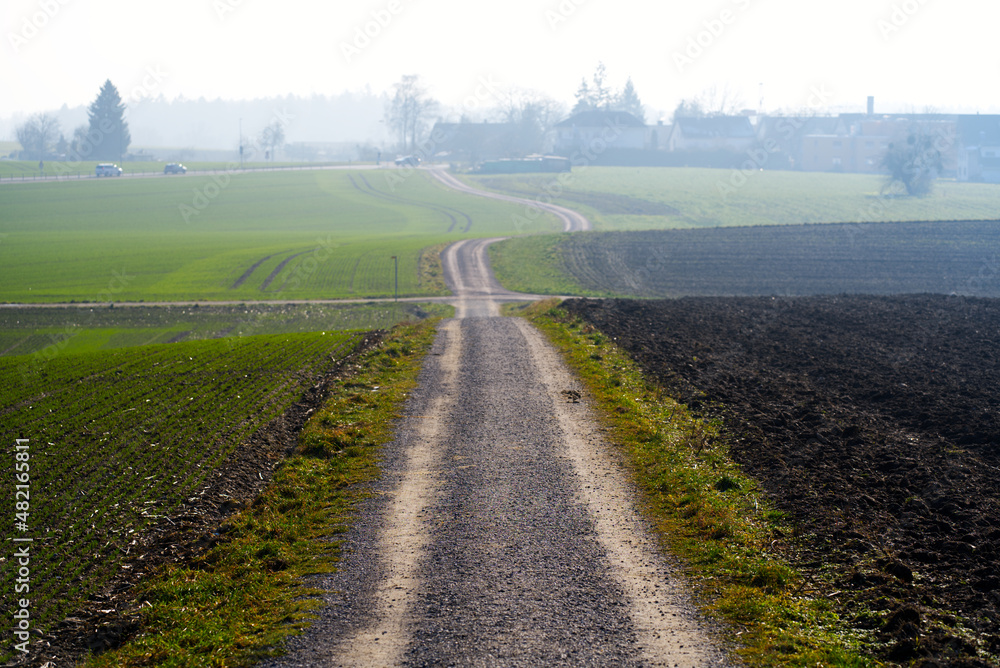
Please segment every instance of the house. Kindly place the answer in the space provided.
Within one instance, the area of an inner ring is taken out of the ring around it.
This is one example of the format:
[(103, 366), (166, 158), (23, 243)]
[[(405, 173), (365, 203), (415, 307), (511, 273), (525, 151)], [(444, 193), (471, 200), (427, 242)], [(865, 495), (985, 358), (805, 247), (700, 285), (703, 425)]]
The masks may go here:
[(803, 151), (800, 169), (807, 171), (840, 171), (858, 173), (882, 173), (882, 160), (890, 145), (896, 142), (904, 142), (912, 135), (919, 134), (932, 137), (936, 148), (941, 154), (945, 173), (954, 172), (957, 159), (956, 116), (939, 114), (918, 114), (873, 116), (865, 114), (840, 114), (834, 131), (808, 134), (803, 137)]
[(956, 180), (991, 183), (1000, 183), (1000, 115), (964, 115), (959, 117), (957, 131), (959, 144), (956, 173)]
[(745, 116), (710, 116), (706, 117), (682, 117), (676, 118), (670, 132), (666, 145), (667, 150), (675, 152), (720, 151), (743, 152), (752, 148), (757, 141), (755, 132), (749, 118)]
[(563, 155), (602, 153), (608, 150), (644, 150), (650, 146), (650, 133), (643, 121), (626, 112), (620, 111), (591, 110), (575, 114), (555, 125), (551, 139), (555, 153)]
[(811, 135), (836, 135), (838, 130), (839, 118), (831, 116), (764, 116), (759, 119), (755, 128), (758, 144), (767, 147), (768, 155), (766, 169), (779, 169), (798, 170), (803, 169), (805, 137)]
[(487, 160), (513, 157), (518, 155), (521, 143), (519, 129), (515, 124), (505, 123), (455, 123), (437, 122), (433, 128), (430, 136), (433, 143), (433, 155), (441, 155), (454, 162), (466, 162), (475, 164)]

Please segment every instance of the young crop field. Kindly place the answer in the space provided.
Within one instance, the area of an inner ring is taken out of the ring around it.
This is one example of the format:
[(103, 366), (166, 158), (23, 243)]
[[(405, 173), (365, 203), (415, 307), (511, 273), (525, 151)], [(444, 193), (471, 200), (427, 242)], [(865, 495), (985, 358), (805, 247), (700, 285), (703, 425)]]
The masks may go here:
[(617, 342), (665, 391), (701, 416), (722, 423), (725, 445), (745, 473), (760, 481), (769, 500), (795, 524), (791, 532), (771, 544), (770, 550), (795, 556), (795, 566), (805, 573), (809, 598), (827, 602), (844, 622), (875, 639), (870, 651), (892, 665), (996, 666), (1000, 653), (1000, 531), (995, 520), (1000, 512), (1000, 432), (995, 389), (1000, 381), (1000, 300), (938, 295), (795, 298), (695, 298), (659, 301), (569, 300), (562, 306)]
[(1000, 216), (1000, 185), (939, 181), (931, 195), (919, 198), (882, 196), (883, 177), (873, 175), (764, 171), (754, 172), (741, 181), (731, 169), (587, 167), (563, 175), (471, 176), (470, 182), (501, 192), (532, 198), (550, 195), (555, 202), (582, 211), (593, 221), (595, 230), (627, 230), (812, 223), (929, 220), (992, 219)]
[[(39, 171), (38, 161), (18, 160), (1, 160), (0, 165), (0, 181), (34, 180), (41, 176), (67, 178), (86, 178), (95, 176), (95, 167), (100, 161), (44, 161), (43, 171)], [(113, 161), (120, 166), (126, 175), (137, 174), (163, 174), (164, 166), (172, 161), (128, 161), (120, 163)], [(262, 169), (311, 168), (337, 165), (341, 163), (261, 162), (246, 162), (242, 169), (249, 171)], [(233, 170), (233, 162), (179, 161), (187, 168), (189, 174), (205, 171), (218, 171)], [(0, 154), (4, 150), (0, 145)]]
[[(30, 553), (29, 598), (32, 630), (51, 629), (126, 565), (129, 553), (138, 550), (145, 532), (168, 516), (176, 517), (193, 504), (223, 505), (226, 495), (210, 499), (203, 496), (216, 469), (240, 446), (283, 413), (364, 338), (363, 334), (326, 332), (233, 338), (83, 354), (63, 354), (40, 365), (23, 356), (0, 358), (0, 437), (8, 444), (6, 457), (0, 467), (5, 478), (21, 483), (17, 513), (5, 513), (0, 529), (5, 537), (31, 538)], [(14, 592), (16, 570), (8, 565), (1, 570), (5, 591)], [(12, 619), (11, 598), (4, 597), (5, 615)], [(5, 645), (1, 658), (10, 658), (11, 644)]]
[(389, 329), (400, 322), (447, 316), (452, 311), (448, 306), (434, 303), (415, 304), (411, 303), (317, 304), (274, 304), (175, 306), (139, 306), (113, 309), (105, 306), (81, 307), (32, 307), (0, 308), (0, 356), (27, 355), (40, 362), (61, 354), (96, 351), (132, 346), (230, 337), (320, 331)]
[[(251, 300), (319, 299), (394, 296), (394, 256), (398, 257), (399, 295), (443, 295), (441, 285), (423, 283), (419, 269), (424, 249), (457, 239), (513, 233), (517, 205), (456, 193), (416, 170), (382, 169), (361, 171), (329, 170), (200, 175), (173, 178), (107, 179), (4, 185), (0, 191), (0, 302)], [(544, 218), (540, 227), (556, 231), (558, 222)]]
[(567, 236), (544, 236), (513, 239), (491, 246), (492, 265), (501, 281), (510, 289), (533, 293), (596, 296), (677, 297), (682, 296), (864, 294), (928, 293), (1000, 297), (1000, 221), (931, 222), (768, 226), (596, 233)]

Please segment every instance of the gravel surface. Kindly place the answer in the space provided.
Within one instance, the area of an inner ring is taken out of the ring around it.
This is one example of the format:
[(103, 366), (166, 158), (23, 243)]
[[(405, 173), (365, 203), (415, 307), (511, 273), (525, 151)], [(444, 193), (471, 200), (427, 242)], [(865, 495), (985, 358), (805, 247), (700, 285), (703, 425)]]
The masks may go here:
[(586, 401), (570, 403), (563, 391), (583, 391), (539, 332), (520, 319), (496, 317), (498, 300), (512, 297), (493, 280), (485, 251), (490, 239), (456, 243), (444, 253), (446, 276), (457, 296), (457, 318), (443, 323), (395, 441), (385, 447), (384, 474), (347, 537), (340, 571), (311, 583), (328, 592), (318, 621), (303, 635), (290, 640), (288, 656), (261, 664), (267, 668), (311, 666), (724, 666), (729, 664), (713, 639), (715, 630), (699, 617), (636, 508), (635, 496), (617, 456), (602, 438)]

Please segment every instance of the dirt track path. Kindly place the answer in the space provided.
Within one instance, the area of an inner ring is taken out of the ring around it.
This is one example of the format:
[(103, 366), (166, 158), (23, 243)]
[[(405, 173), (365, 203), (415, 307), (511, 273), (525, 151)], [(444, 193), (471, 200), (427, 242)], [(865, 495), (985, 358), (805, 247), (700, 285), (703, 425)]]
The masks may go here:
[(385, 474), (345, 542), (346, 552), (340, 572), (314, 583), (330, 592), (319, 621), (304, 635), (292, 640), (289, 656), (266, 666), (459, 666), (630, 665), (708, 666), (726, 664), (638, 512), (627, 477), (611, 448), (602, 440), (587, 403), (566, 403), (561, 391), (580, 388), (549, 344), (525, 321), (497, 317), (497, 301), (516, 297), (495, 284), (486, 259), (487, 239), (455, 243), (445, 254), (446, 275), (458, 298), (457, 317), (443, 323), (395, 441), (386, 448)]

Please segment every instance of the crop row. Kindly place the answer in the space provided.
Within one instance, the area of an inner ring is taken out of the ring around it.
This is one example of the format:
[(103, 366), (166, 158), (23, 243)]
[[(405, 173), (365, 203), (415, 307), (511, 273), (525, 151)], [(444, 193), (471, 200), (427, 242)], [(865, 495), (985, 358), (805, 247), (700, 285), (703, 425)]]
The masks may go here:
[[(26, 378), (19, 370), (20, 357), (0, 358), (0, 437), (12, 446), (15, 438), (28, 438), (31, 446), (31, 499), (28, 535), (35, 539), (31, 588), (36, 628), (50, 627), (121, 567), (122, 559), (157, 516), (169, 514), (180, 502), (196, 493), (201, 483), (237, 446), (294, 402), (314, 377), (355, 344), (359, 334), (290, 334), (185, 343), (94, 353), (60, 356), (44, 364), (37, 374)], [(5, 512), (0, 527), (5, 535), (13, 535), (13, 512)], [(13, 591), (14, 570), (4, 567), (1, 586)], [(7, 481), (13, 476), (13, 457), (5, 457), (0, 467)]]

